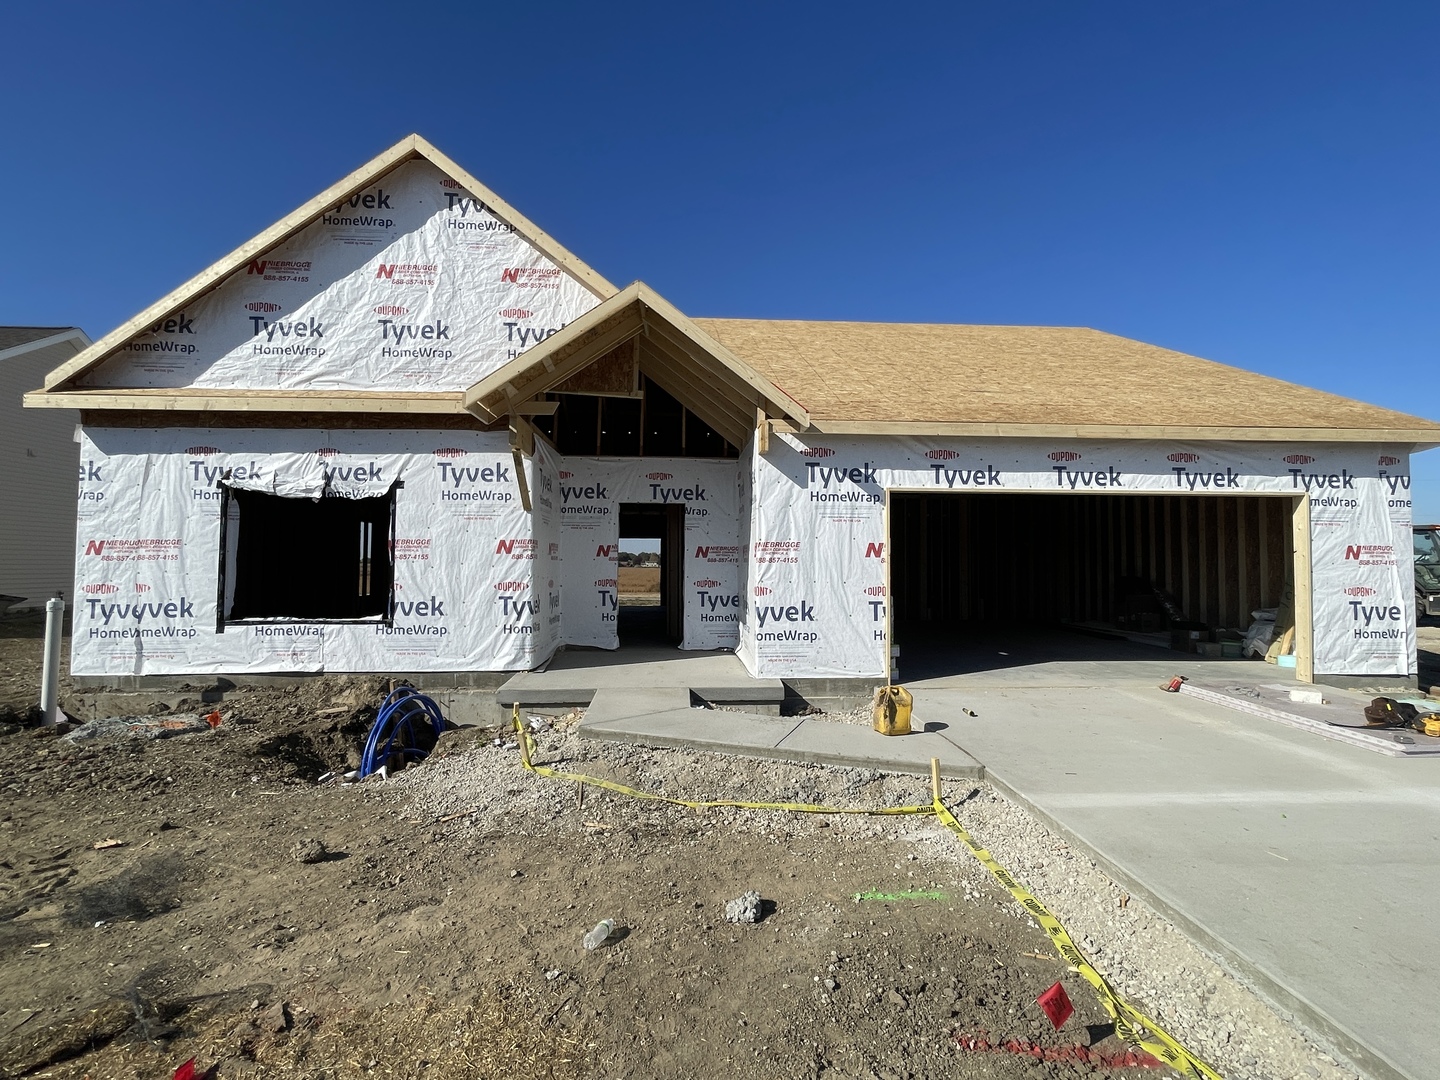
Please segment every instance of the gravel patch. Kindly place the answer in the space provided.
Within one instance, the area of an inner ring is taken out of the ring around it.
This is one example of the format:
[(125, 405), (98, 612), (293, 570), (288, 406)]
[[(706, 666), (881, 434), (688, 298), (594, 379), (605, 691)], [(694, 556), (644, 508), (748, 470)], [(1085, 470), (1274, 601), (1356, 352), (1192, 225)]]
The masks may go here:
[[(1357, 1073), (1308, 1036), (1291, 1017), (1280, 1014), (1142, 900), (1129, 895), (1084, 854), (988, 785), (948, 782), (946, 798), (959, 820), (1065, 924), (1075, 941), (1118, 990), (1226, 1076), (1263, 1080), (1359, 1080)], [(929, 792), (917, 778), (886, 775), (877, 770), (780, 763), (682, 750), (658, 750), (577, 738), (579, 712), (560, 718), (536, 735), (536, 759), (561, 770), (604, 776), (646, 791), (680, 798), (804, 802), (838, 807), (925, 805)], [(575, 787), (522, 770), (514, 735), (450, 733), (424, 767), (407, 770), (387, 782), (388, 793), (409, 802), (410, 814), (489, 828), (525, 828), (532, 836), (575, 826), (561, 808), (574, 806)], [(915, 889), (952, 889), (967, 901), (1034, 927), (1034, 920), (990, 876), (948, 830), (931, 817), (817, 816), (722, 808), (706, 812), (714, 825), (778, 842), (823, 830), (834, 842), (903, 841), (911, 847), (902, 870)], [(621, 802), (631, 801), (592, 787), (585, 796), (586, 813)], [(869, 723), (869, 707), (823, 716), (835, 722)]]

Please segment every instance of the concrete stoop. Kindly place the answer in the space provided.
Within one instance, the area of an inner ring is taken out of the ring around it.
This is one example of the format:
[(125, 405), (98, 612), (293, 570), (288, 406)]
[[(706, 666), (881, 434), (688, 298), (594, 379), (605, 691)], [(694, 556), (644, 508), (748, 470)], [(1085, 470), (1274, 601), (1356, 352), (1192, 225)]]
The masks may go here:
[(940, 731), (917, 731), (907, 736), (885, 737), (865, 726), (813, 719), (711, 709), (695, 705), (688, 688), (604, 689), (596, 691), (578, 731), (582, 737), (628, 742), (647, 746), (694, 749), (748, 757), (926, 775), (932, 758), (938, 759), (944, 777), (983, 779), (984, 767)]

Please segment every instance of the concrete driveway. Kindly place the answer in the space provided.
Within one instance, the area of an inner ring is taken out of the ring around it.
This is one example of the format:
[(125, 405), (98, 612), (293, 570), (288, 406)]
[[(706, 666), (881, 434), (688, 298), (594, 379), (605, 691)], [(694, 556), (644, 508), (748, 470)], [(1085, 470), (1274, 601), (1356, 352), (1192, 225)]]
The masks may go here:
[[(1394, 759), (1221, 707), (1157, 690), (1161, 675), (1190, 669), (1181, 657), (1141, 660), (1126, 663), (1058, 661), (907, 682), (916, 699), (915, 720), (947, 722), (947, 735), (983, 764), (993, 780), (1099, 859), (1119, 882), (1148, 899), (1238, 972), (1375, 1077), (1423, 1080), (1440, 1076), (1440, 1019), (1434, 991), (1440, 976), (1440, 932), (1434, 928), (1435, 903), (1440, 902), (1440, 759)], [(1225, 666), (1236, 681), (1275, 681), (1275, 668), (1235, 662)]]

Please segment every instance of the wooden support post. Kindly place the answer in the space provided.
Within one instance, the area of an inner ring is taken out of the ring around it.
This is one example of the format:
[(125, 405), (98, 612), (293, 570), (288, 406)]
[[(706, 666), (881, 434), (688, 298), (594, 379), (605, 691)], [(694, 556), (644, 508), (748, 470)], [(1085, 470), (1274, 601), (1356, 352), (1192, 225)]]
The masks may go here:
[(756, 408), (756, 434), (758, 453), (762, 456), (768, 453), (770, 445), (770, 426), (764, 408)]
[(1293, 596), (1295, 620), (1296, 679), (1303, 682), (1314, 682), (1311, 534), (1309, 499), (1307, 495), (1295, 498), (1292, 516), (1292, 529), (1294, 553), (1294, 583)]
[(938, 803), (941, 797), (940, 764), (938, 758), (931, 758), (931, 779), (932, 801)]
[(1259, 503), (1258, 529), (1257, 544), (1259, 551), (1259, 563), (1258, 578), (1260, 599), (1259, 607), (1271, 607), (1270, 562), (1269, 521), (1271, 514), (1272, 498), (1262, 498)]

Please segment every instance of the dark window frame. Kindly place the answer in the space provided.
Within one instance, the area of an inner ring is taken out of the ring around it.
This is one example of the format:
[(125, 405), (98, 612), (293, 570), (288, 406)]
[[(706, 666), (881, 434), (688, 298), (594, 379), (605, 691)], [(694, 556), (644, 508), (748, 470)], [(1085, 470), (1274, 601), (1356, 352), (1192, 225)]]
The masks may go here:
[[(394, 585), (394, 546), (399, 493), (405, 486), (403, 481), (395, 481), (382, 495), (389, 499), (388, 516), (388, 533), (383, 539), (382, 551), (388, 553), (390, 584), (381, 614), (359, 617), (308, 617), (262, 616), (235, 619), (227, 617), (226, 595), (229, 578), (227, 567), (230, 544), (236, 542), (230, 535), (229, 524), (230, 509), (236, 493), (226, 481), (228, 476), (215, 483), (221, 494), (216, 607), (216, 633), (223, 634), (227, 628), (266, 625), (342, 625), (393, 626), (395, 606)], [(341, 498), (327, 493), (321, 499)], [(271, 496), (277, 498), (290, 498), (286, 496)]]

